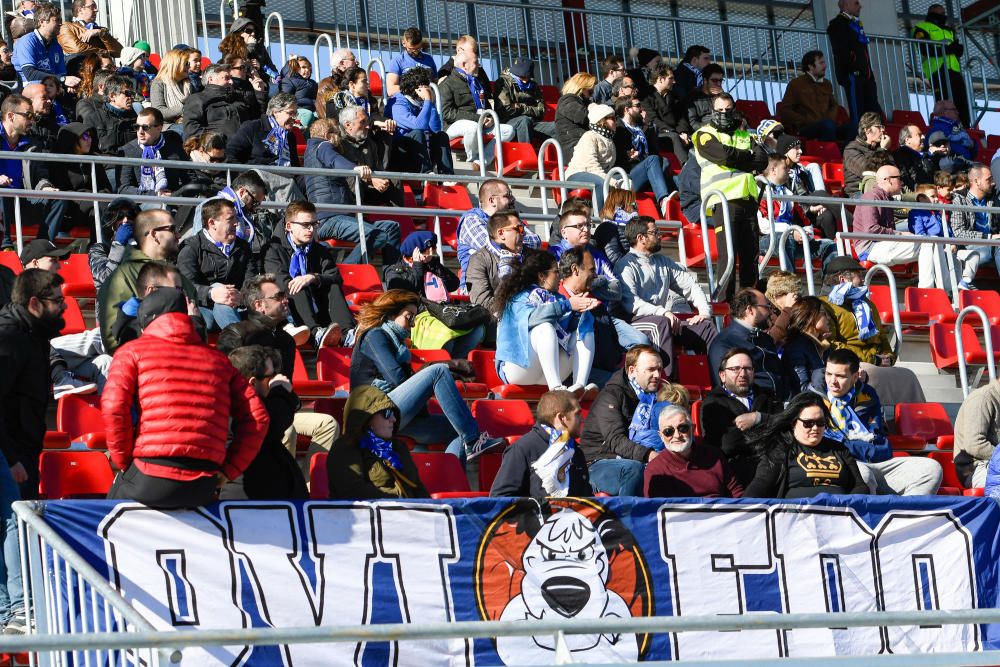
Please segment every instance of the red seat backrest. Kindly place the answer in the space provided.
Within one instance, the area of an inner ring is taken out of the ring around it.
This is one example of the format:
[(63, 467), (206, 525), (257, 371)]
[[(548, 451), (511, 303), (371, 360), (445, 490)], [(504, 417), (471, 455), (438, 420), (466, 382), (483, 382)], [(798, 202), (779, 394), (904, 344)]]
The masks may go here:
[(76, 299), (72, 297), (65, 298), (67, 308), (63, 314), (65, 324), (60, 333), (63, 335), (81, 333), (87, 329), (80, 306)]
[(929, 314), (932, 321), (954, 319), (955, 313), (948, 295), (942, 288), (927, 288), (907, 287), (904, 292), (904, 303), (908, 311), (925, 312)]
[(428, 183), (424, 192), (424, 203), (426, 207), (445, 209), (463, 213), (473, 208), (472, 200), (466, 187), (462, 184), (451, 186), (438, 185), (433, 183)]
[(939, 436), (953, 435), (954, 428), (943, 406), (938, 403), (900, 403), (895, 406), (895, 417), (896, 429), (899, 435), (918, 437), (927, 442), (935, 442)]
[(99, 405), (100, 396), (95, 395), (83, 396), (70, 394), (61, 397), (57, 403), (56, 416), (57, 429), (68, 434), (72, 438), (89, 433), (103, 433), (105, 429), (103, 417)]
[(420, 478), (429, 493), (446, 492), (459, 492), (471, 490), (464, 468), (457, 457), (448, 453), (415, 453), (411, 455), (417, 467)]
[(326, 499), (330, 497), (327, 467), (328, 452), (319, 452), (312, 457), (309, 470), (310, 478), (310, 499)]
[(349, 386), (350, 380), (350, 368), (352, 348), (323, 348), (318, 351), (316, 367), (319, 380), (333, 382), (336, 387)]
[(710, 391), (712, 387), (712, 373), (707, 355), (689, 355), (683, 354), (677, 356), (675, 360), (677, 367), (677, 375), (678, 379), (681, 384), (697, 386), (706, 391)]
[(367, 264), (339, 264), (338, 268), (343, 280), (343, 292), (345, 296), (358, 292), (380, 292), (384, 291), (378, 272), (374, 266)]
[(478, 400), (472, 403), (471, 411), (479, 426), (481, 431), (488, 431), (492, 437), (507, 437), (524, 435), (532, 428), (535, 422), (535, 418), (528, 403), (522, 400)]
[(491, 388), (504, 385), (497, 374), (495, 366), (495, 350), (473, 350), (468, 357), (473, 366), (478, 380)]
[(39, 462), (40, 470), (39, 492), (45, 497), (51, 499), (88, 497), (97, 498), (105, 497), (112, 484), (114, 476), (107, 458), (103, 453), (94, 451), (66, 451), (56, 452), (46, 451), (41, 454)]

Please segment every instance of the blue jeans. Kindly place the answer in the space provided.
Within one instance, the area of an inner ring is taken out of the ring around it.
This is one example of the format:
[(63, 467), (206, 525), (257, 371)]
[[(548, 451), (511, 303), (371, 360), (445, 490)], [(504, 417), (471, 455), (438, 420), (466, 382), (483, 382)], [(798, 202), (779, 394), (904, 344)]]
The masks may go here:
[[(422, 442), (441, 442), (441, 435), (459, 434), (448, 446), (447, 451), (464, 459), (465, 443), (474, 442), (479, 434), (478, 426), (458, 391), (449, 369), (443, 364), (433, 364), (423, 368), (387, 394), (399, 409), (401, 417), (399, 428), (401, 433)], [(432, 397), (436, 398), (445, 415), (418, 416)], [(442, 426), (449, 426), (442, 432)]]
[[(44, 217), (44, 223), (39, 230), (40, 237), (53, 240), (62, 233), (62, 226), (67, 207), (67, 200), (26, 199), (22, 200), (21, 209), (22, 225), (38, 219), (40, 209)], [(2, 203), (4, 226), (2, 244), (6, 246), (13, 245), (14, 239), (12, 235), (15, 230), (15, 198), (3, 198)]]
[(20, 499), (18, 487), (14, 480), (7, 462), (2, 453), (0, 453), (0, 531), (3, 531), (2, 537), (3, 545), (0, 561), (0, 624), (5, 624), (14, 613), (23, 611), (24, 605), (17, 522), (11, 504)]
[(206, 325), (207, 331), (214, 331), (223, 329), (229, 325), (237, 323), (241, 321), (238, 311), (232, 307), (220, 304), (214, 304), (213, 308), (208, 308), (199, 306), (199, 310), (204, 318)]
[(421, 130), (411, 130), (396, 138), (393, 148), (398, 170), (403, 171), (413, 171), (412, 166), (417, 163), (420, 173), (454, 174), (453, 161), (450, 148), (448, 135), (444, 132), (437, 132)]
[[(398, 251), (401, 235), (399, 223), (389, 220), (379, 220), (374, 222), (364, 221), (364, 228), (366, 243), (369, 253), (382, 249), (384, 263), (394, 263), (400, 259)], [(334, 215), (320, 221), (317, 233), (318, 239), (322, 241), (333, 239), (361, 244), (358, 223), (356, 216)], [(341, 263), (354, 264), (360, 263), (362, 255), (361, 246), (357, 245)]]
[[(830, 260), (837, 255), (835, 241), (828, 239), (815, 239), (810, 241), (810, 252), (812, 257), (820, 259), (824, 269)], [(804, 254), (802, 244), (794, 241), (794, 237), (790, 234), (785, 245), (786, 257), (792, 262), (799, 260), (804, 260)], [(760, 252), (762, 256), (766, 253), (770, 243), (770, 235), (763, 235), (760, 240)], [(774, 256), (780, 259), (779, 249), (776, 245)], [(780, 242), (780, 233), (778, 237)]]
[(614, 496), (642, 496), (645, 464), (639, 461), (628, 459), (604, 459), (593, 462), (589, 467), (590, 480), (594, 493), (602, 492)]
[(476, 348), (485, 336), (485, 325), (478, 325), (467, 333), (451, 340), (444, 344), (443, 349), (449, 353), (453, 359), (463, 359), (467, 358), (470, 352)]
[(650, 155), (631, 169), (629, 176), (632, 182), (632, 189), (635, 193), (644, 191), (647, 185), (652, 188), (658, 205), (664, 198), (677, 189), (673, 182), (672, 176), (665, 173), (665, 165), (660, 155)]
[(619, 318), (611, 318), (618, 337), (620, 347), (627, 350), (637, 345), (649, 345), (650, 341), (648, 337), (637, 329), (627, 322)]

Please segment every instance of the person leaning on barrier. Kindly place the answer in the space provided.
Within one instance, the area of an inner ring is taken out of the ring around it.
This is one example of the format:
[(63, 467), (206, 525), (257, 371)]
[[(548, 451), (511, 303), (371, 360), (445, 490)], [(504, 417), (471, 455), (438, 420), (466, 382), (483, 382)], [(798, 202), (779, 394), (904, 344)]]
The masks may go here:
[(803, 55), (800, 67), (802, 74), (789, 82), (780, 105), (780, 120), (790, 132), (796, 132), (802, 137), (824, 141), (835, 141), (843, 133), (836, 123), (839, 106), (831, 83), (826, 77), (827, 64), (825, 56), (821, 50), (811, 50)]
[(540, 499), (551, 497), (587, 497), (593, 494), (585, 457), (577, 442), (581, 432), (583, 420), (579, 403), (573, 394), (564, 390), (548, 391), (540, 397), (536, 411), (537, 420), (530, 430), (504, 451), (501, 465), (490, 491), (491, 497), (529, 497)]
[[(175, 132), (163, 131), (164, 120), (160, 111), (153, 107), (147, 107), (138, 114), (135, 138), (122, 147), (122, 156), (126, 158), (150, 160), (179, 161), (186, 162), (190, 160), (183, 147), (180, 135)], [(157, 167), (154, 163), (141, 165), (119, 167), (118, 179), (118, 193), (123, 194), (133, 194), (164, 197), (171, 195), (188, 182), (189, 171), (182, 169)]]

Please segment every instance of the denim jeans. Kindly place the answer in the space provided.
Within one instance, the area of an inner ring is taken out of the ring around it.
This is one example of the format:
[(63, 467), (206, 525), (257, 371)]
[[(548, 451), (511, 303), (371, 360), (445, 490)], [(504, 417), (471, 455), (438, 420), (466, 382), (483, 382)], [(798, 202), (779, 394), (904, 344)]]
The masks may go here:
[(412, 171), (413, 164), (417, 164), (420, 173), (454, 174), (454, 170), (448, 135), (443, 132), (435, 132), (420, 130), (411, 130), (400, 136), (395, 137), (394, 154), (397, 170), (402, 171)]
[(476, 348), (485, 336), (485, 325), (477, 325), (467, 333), (451, 340), (444, 344), (443, 349), (449, 353), (453, 359), (463, 359), (467, 358), (470, 352)]
[(229, 325), (237, 323), (241, 321), (241, 317), (235, 308), (221, 304), (214, 304), (213, 308), (208, 308), (199, 306), (199, 310), (205, 320), (207, 331), (220, 331)]
[(587, 188), (593, 192), (593, 196), (596, 201), (596, 210), (603, 208), (604, 200), (603, 186), (604, 178), (595, 174), (584, 172), (577, 172), (572, 175), (567, 177), (567, 180), (581, 182), (587, 184)]
[[(348, 264), (360, 263), (362, 255), (358, 222), (356, 216), (334, 215), (320, 221), (317, 231), (318, 239), (322, 241), (334, 239), (358, 244), (341, 263)], [(366, 243), (369, 253), (381, 249), (383, 253), (383, 262), (394, 263), (400, 258), (398, 251), (401, 233), (399, 223), (391, 220), (378, 220), (373, 222), (365, 221), (364, 226)]]
[[(815, 239), (810, 241), (810, 252), (813, 259), (820, 258), (824, 269), (829, 261), (836, 256), (836, 242), (829, 239)], [(804, 261), (803, 245), (799, 242), (795, 242), (791, 233), (785, 243), (786, 258), (793, 262), (798, 260)], [(763, 235), (760, 240), (760, 252), (762, 257), (770, 246), (770, 235)], [(780, 259), (779, 249), (776, 242), (774, 257)], [(777, 238), (780, 242), (780, 233)]]
[(611, 318), (618, 337), (620, 347), (627, 350), (637, 345), (650, 345), (650, 340), (647, 336), (627, 322), (619, 318)]
[[(53, 240), (62, 233), (62, 227), (68, 203), (66, 200), (24, 199), (21, 203), (21, 215), (22, 225), (44, 216), (44, 222), (39, 231), (39, 237)], [(13, 234), (15, 229), (15, 198), (3, 198), (2, 203), (4, 226), (2, 245), (9, 246), (14, 244)]]
[(664, 198), (677, 189), (670, 175), (665, 173), (665, 165), (662, 158), (658, 155), (650, 155), (631, 169), (629, 176), (632, 183), (632, 191), (637, 192), (643, 192), (648, 184), (653, 190), (658, 205)]
[(2, 453), (0, 453), (0, 528), (3, 532), (2, 537), (3, 542), (2, 555), (0, 559), (0, 624), (5, 624), (14, 613), (22, 611), (24, 607), (23, 592), (17, 524), (12, 508), (12, 503), (20, 499), (18, 487), (14, 480), (7, 462)]
[(594, 493), (602, 492), (614, 496), (642, 496), (645, 464), (639, 461), (618, 458), (620, 459), (604, 459), (593, 462), (589, 467), (590, 480)]
[[(479, 434), (478, 426), (458, 391), (449, 369), (443, 364), (433, 364), (423, 368), (387, 394), (399, 409), (401, 417), (399, 427), (401, 433), (413, 437), (419, 441), (423, 435), (430, 435), (428, 442), (440, 442), (443, 434), (440, 428), (445, 420), (451, 427), (450, 431), (459, 434), (449, 445), (447, 451), (457, 455), (464, 454), (464, 445), (475, 441)], [(418, 416), (432, 397), (437, 399), (444, 415)], [(409, 428), (414, 421), (423, 422), (414, 424)]]

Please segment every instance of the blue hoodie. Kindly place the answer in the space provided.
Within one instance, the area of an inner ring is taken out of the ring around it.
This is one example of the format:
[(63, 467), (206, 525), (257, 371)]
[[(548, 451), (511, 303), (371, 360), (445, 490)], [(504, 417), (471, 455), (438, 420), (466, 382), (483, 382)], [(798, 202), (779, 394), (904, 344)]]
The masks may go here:
[(397, 124), (397, 137), (414, 130), (437, 132), (442, 131), (442, 121), (433, 101), (422, 101), (422, 106), (418, 106), (401, 92), (394, 96), (394, 101), (391, 107), (390, 114)]

